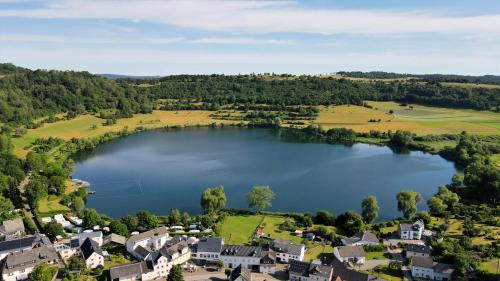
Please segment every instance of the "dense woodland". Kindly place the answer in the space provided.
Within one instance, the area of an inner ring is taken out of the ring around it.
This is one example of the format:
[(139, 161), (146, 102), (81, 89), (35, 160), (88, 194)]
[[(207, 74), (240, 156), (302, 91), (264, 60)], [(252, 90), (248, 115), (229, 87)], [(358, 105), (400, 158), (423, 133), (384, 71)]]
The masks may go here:
[(377, 71), (367, 72), (354, 71), (352, 72), (339, 72), (336, 74), (346, 77), (358, 78), (377, 79), (393, 79), (410, 78), (414, 78), (421, 81), (434, 82), (447, 82), (470, 83), (497, 84), (500, 84), (500, 76), (493, 75), (473, 76), (464, 75), (442, 74), (402, 74), (398, 73)]
[(216, 110), (218, 105), (239, 104), (246, 106), (260, 104), (285, 106), (296, 105), (324, 105), (347, 104), (363, 105), (363, 100), (372, 100), (406, 102), (449, 107), (468, 108), (483, 110), (500, 110), (500, 89), (489, 89), (479, 88), (465, 89), (454, 87), (446, 87), (436, 83), (402, 82), (397, 81), (369, 83), (331, 77), (277, 75), (180, 75), (146, 79), (124, 79), (116, 81), (85, 72), (32, 70), (17, 67), (11, 64), (0, 64), (0, 121), (6, 123), (23, 124), (31, 128), (33, 119), (59, 113), (68, 113), (68, 117), (84, 112), (99, 113), (108, 109), (117, 110), (115, 118), (128, 117), (135, 113), (150, 113), (159, 99), (177, 99), (186, 107), (195, 102), (203, 102), (209, 105), (200, 109)]

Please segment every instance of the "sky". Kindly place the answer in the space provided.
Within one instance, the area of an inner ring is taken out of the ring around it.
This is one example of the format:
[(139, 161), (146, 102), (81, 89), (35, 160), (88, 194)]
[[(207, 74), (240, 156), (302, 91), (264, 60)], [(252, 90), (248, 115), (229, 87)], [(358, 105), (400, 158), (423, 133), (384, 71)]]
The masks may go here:
[(193, 0), (174, 1), (162, 0), (0, 0), (0, 62), (8, 62), (34, 69), (83, 70), (95, 73), (108, 73), (132, 75), (150, 75), (223, 73), (227, 74), (258, 73), (323, 74), (341, 71), (383, 71), (405, 73), (443, 73), (476, 75), (493, 74), (500, 75), (500, 0), (412, 0), (248, 1)]

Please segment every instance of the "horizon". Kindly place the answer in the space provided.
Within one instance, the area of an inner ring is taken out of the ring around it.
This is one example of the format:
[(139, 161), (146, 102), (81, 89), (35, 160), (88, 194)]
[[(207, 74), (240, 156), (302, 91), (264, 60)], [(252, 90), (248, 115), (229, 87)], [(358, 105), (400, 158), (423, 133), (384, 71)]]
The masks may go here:
[(130, 76), (164, 76), (182, 74), (224, 74), (228, 75), (262, 73), (305, 75), (331, 74), (341, 71), (377, 71), (412, 74), (445, 74), (479, 76), (500, 74), (500, 2), (492, 0), (471, 1), (405, 1), (383, 0), (375, 2), (367, 0), (337, 1), (201, 1), (197, 0), (187, 1), (131, 0), (126, 2), (114, 0), (89, 1), (71, 0), (0, 0), (0, 24), (4, 27), (0, 32), (0, 60), (31, 69), (44, 69), (86, 71), (96, 74), (110, 74)]

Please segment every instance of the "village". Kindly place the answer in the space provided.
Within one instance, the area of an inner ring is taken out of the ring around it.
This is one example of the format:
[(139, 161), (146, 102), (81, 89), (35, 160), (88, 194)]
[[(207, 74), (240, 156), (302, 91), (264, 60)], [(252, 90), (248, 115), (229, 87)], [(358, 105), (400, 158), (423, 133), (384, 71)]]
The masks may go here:
[[(400, 280), (452, 280), (453, 270), (450, 265), (433, 261), (431, 254), (431, 248), (427, 242), (433, 233), (425, 228), (424, 222), (418, 220), (413, 223), (401, 223), (390, 237), (382, 239), (367, 230), (341, 240), (342, 244), (334, 247), (332, 255), (323, 256), (319, 259), (306, 260), (306, 253), (310, 250), (304, 244), (296, 243), (286, 239), (275, 238), (265, 233), (265, 229), (257, 228), (254, 235), (257, 242), (250, 245), (244, 244), (228, 244), (209, 229), (202, 230), (197, 225), (175, 226), (162, 226), (147, 230), (133, 232), (129, 238), (111, 232), (108, 227), (95, 226), (91, 229), (84, 230), (81, 226), (83, 221), (77, 217), (66, 217), (61, 214), (57, 214), (50, 218), (44, 218), (44, 223), (57, 222), (67, 231), (65, 237), (60, 236), (50, 239), (42, 233), (28, 236), (22, 219), (6, 220), (0, 227), (0, 234), (4, 241), (0, 242), (1, 275), (3, 281), (25, 280), (36, 267), (45, 264), (56, 266), (59, 270), (54, 275), (53, 280), (60, 280), (61, 274), (64, 270), (75, 271), (79, 269), (77, 265), (93, 272), (101, 272), (105, 279), (110, 281), (137, 280), (165, 280), (175, 267), (181, 268), (184, 280), (221, 280), (238, 281), (277, 280), (304, 281), (377, 281), (388, 280), (366, 272), (383, 264), (392, 270), (401, 271), (404, 277)], [(297, 230), (291, 234), (313, 244), (323, 239), (312, 233)], [(367, 257), (373, 249), (382, 249), (387, 259), (368, 259)], [(110, 261), (118, 254), (129, 257), (127, 263), (121, 262), (114, 266)]]

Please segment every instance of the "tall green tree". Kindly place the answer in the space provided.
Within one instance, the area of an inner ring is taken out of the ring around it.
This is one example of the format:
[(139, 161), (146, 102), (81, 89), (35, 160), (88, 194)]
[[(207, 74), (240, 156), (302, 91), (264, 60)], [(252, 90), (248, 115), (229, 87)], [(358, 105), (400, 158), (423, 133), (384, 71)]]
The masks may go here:
[(159, 222), (158, 217), (155, 215), (150, 213), (150, 212), (143, 210), (141, 211), (139, 211), (136, 216), (137, 216), (138, 224), (148, 229), (152, 229), (157, 227)]
[(348, 235), (352, 235), (358, 232), (364, 231), (365, 227), (362, 217), (357, 213), (354, 211), (348, 211), (338, 216), (336, 222), (336, 226), (343, 229)]
[(374, 221), (378, 216), (379, 207), (378, 204), (376, 197), (372, 195), (370, 195), (362, 200), (362, 205), (361, 203), (362, 211), (362, 216), (365, 223), (370, 223)]
[(101, 217), (98, 212), (94, 209), (85, 209), (83, 212), (83, 218), (84, 222), (83, 225), (87, 228), (92, 228), (93, 226), (100, 225), (102, 221), (101, 218)]
[(275, 195), (274, 193), (269, 186), (254, 186), (250, 192), (247, 195), (248, 204), (250, 208), (255, 208), (258, 212), (262, 212), (263, 210), (272, 206), (271, 201), (274, 199)]
[(171, 209), (169, 214), (168, 217), (168, 221), (170, 225), (177, 225), (181, 223), (181, 215), (179, 210), (174, 208), (175, 209)]
[(221, 185), (219, 185), (214, 188), (208, 188), (203, 191), (201, 198), (201, 205), (205, 213), (216, 213), (223, 209), (226, 206), (227, 198), (224, 192), (224, 187)]
[(417, 205), (422, 199), (421, 195), (418, 193), (412, 190), (404, 190), (400, 192), (396, 195), (397, 200), (398, 210), (402, 212), (404, 217), (407, 219), (410, 219), (414, 217), (417, 211)]
[(180, 265), (174, 265), (171, 269), (167, 278), (167, 281), (184, 281), (182, 273), (182, 269), (181, 269)]

